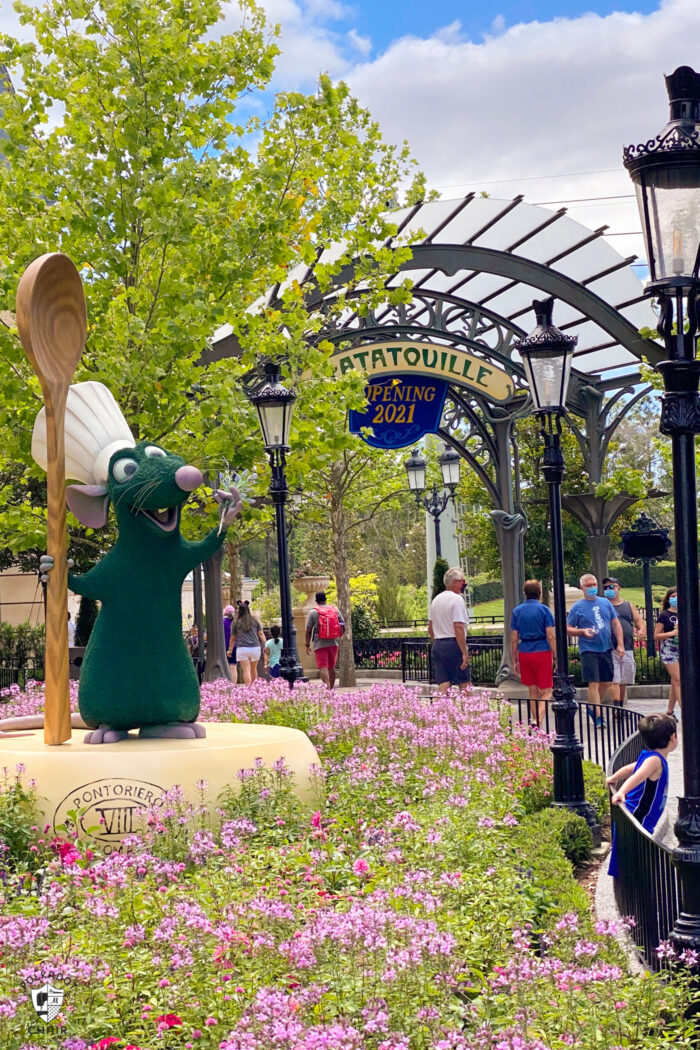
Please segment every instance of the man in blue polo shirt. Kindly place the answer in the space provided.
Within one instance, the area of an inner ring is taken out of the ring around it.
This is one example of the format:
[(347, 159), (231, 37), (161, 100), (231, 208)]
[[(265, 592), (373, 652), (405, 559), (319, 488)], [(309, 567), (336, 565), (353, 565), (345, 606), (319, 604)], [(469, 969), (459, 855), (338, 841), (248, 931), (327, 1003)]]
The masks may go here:
[[(624, 655), (624, 638), (617, 612), (609, 599), (597, 595), (597, 578), (591, 574), (584, 574), (579, 581), (584, 596), (571, 607), (567, 619), (567, 635), (578, 638), (581, 661), (582, 678), (588, 685), (588, 703), (596, 705), (604, 701), (614, 673), (612, 653), (614, 635), (618, 654)], [(597, 725), (604, 725), (600, 706), (594, 706), (593, 715)]]

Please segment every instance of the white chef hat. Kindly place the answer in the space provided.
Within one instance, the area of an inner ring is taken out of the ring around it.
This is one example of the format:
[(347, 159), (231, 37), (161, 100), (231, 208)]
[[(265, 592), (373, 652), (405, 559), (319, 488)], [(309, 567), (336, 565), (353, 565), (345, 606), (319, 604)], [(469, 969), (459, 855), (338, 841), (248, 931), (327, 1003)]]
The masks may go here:
[[(107, 387), (99, 382), (89, 381), (70, 386), (67, 398), (65, 417), (65, 466), (66, 478), (89, 484), (101, 485), (107, 482), (110, 457), (119, 449), (135, 447), (135, 441), (118, 404)], [(37, 416), (33, 430), (31, 452), (35, 461), (45, 470), (47, 466), (46, 410), (42, 409)]]

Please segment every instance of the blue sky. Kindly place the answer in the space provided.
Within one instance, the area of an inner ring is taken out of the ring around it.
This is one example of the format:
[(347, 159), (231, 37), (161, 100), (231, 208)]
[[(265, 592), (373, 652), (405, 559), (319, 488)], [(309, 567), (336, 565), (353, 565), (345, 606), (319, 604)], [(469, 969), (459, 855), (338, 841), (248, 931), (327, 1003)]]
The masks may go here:
[(461, 3), (451, 0), (354, 0), (348, 4), (347, 26), (354, 27), (359, 34), (372, 40), (374, 51), (382, 50), (398, 37), (406, 35), (427, 36), (457, 20), (461, 22), (464, 34), (472, 39), (477, 39), (490, 32), (496, 18), (502, 19), (507, 26), (522, 22), (549, 21), (555, 18), (574, 17), (590, 11), (605, 16), (615, 11), (649, 13), (659, 8), (658, 0), (560, 0), (507, 0), (498, 4), (473, 2)]

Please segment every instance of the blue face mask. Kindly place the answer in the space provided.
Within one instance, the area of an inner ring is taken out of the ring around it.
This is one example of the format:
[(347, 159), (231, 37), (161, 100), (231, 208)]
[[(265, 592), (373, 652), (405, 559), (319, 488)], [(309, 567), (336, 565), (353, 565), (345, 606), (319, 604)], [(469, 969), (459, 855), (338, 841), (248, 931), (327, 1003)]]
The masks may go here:
[(604, 596), (609, 599), (610, 599), (614, 598), (615, 594), (615, 593), (614, 589), (610, 588), (604, 590)]
[(673, 597), (669, 598), (669, 605), (670, 607), (675, 609), (677, 606), (677, 597)]
[(591, 597), (595, 597), (597, 594), (597, 587), (593, 586), (585, 587), (585, 592), (587, 596)]

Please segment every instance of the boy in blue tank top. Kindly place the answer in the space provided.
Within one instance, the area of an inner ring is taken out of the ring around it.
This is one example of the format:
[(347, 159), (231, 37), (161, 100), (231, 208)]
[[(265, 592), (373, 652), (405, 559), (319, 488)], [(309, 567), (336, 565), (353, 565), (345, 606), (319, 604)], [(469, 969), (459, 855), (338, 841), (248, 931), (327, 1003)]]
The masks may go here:
[[(640, 720), (638, 728), (644, 747), (637, 761), (624, 766), (607, 779), (607, 785), (612, 786), (623, 780), (622, 785), (612, 794), (611, 804), (625, 803), (630, 813), (648, 833), (653, 833), (665, 807), (669, 777), (667, 757), (678, 745), (677, 728), (674, 718), (666, 714), (649, 714)], [(610, 860), (609, 874), (615, 877), (619, 872), (614, 830), (613, 826), (613, 843)]]

